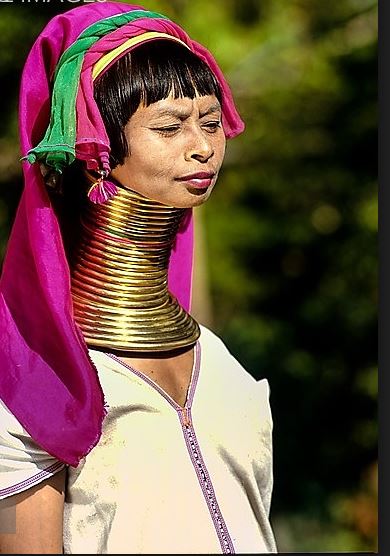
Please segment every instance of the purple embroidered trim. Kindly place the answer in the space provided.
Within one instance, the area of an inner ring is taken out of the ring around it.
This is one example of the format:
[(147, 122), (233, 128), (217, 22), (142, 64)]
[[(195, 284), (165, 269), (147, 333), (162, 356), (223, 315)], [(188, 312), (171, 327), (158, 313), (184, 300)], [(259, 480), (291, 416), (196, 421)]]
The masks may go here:
[[(122, 361), (115, 355), (107, 352), (106, 355), (126, 368), (143, 380), (160, 393), (175, 410), (182, 409), (160, 386), (146, 375)], [(195, 345), (194, 367), (188, 393), (186, 405), (192, 403), (198, 379), (200, 368), (200, 345), (198, 341)]]
[[(195, 393), (197, 385), (200, 372), (201, 352), (201, 346), (198, 340), (195, 346), (195, 358), (193, 375), (191, 381), (189, 388), (186, 402), (185, 407), (187, 408), (191, 408)], [(175, 409), (179, 409), (176, 403), (175, 405)]]
[[(203, 459), (194, 429), (191, 424), (186, 426), (182, 412), (179, 416), (182, 424), (183, 432), (189, 454), (194, 467), (203, 493), (207, 504), (224, 554), (235, 554), (235, 550), (225, 522), (221, 513), (208, 471)], [(189, 407), (187, 410), (190, 423), (192, 423), (191, 409)]]
[(9, 487), (0, 490), (0, 497), (16, 494), (25, 490), (35, 485), (44, 480), (58, 471), (65, 467), (65, 463), (58, 461), (53, 464), (47, 468), (41, 471), (37, 474), (27, 479)]
[(201, 349), (199, 341), (195, 344), (195, 357), (193, 373), (187, 396), (187, 400), (184, 408), (178, 404), (157, 384), (147, 376), (128, 365), (112, 354), (107, 353), (107, 355), (131, 371), (145, 381), (162, 395), (170, 404), (177, 411), (182, 428), (185, 441), (190, 458), (198, 478), (199, 483), (210, 513), (222, 550), (223, 554), (235, 554), (235, 550), (225, 522), (219, 507), (209, 474), (203, 459), (192, 424), (191, 408), (195, 393), (200, 371)]

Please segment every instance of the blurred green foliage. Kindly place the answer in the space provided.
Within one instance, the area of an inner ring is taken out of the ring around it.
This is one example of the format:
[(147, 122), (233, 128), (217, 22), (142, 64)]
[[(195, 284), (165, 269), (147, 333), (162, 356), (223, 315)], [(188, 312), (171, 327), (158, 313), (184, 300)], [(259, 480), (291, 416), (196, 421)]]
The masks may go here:
[[(265, 377), (270, 381), (274, 424), (274, 489), (272, 520), (280, 551), (377, 551), (377, 287), (376, 90), (377, 4), (372, 0), (195, 0), (145, 0), (143, 6), (169, 15), (188, 30), (191, 36), (208, 46), (227, 75), (247, 131), (228, 145), (226, 160), (212, 201), (202, 208), (213, 309), (213, 328), (223, 337), (232, 352), (256, 378)], [(37, 33), (52, 15), (78, 5), (70, 2), (42, 2), (0, 3), (0, 68), (3, 88), (0, 124), (1, 197), (0, 202), (0, 248), (2, 256), (21, 189), (16, 127), (17, 89), (23, 61)]]

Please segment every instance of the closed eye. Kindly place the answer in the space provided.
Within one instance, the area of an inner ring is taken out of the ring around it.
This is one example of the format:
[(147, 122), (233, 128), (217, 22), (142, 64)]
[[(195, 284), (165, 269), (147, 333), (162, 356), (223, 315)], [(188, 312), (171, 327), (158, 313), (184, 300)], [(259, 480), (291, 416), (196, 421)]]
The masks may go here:
[(180, 125), (170, 125), (172, 126), (168, 126), (152, 128), (153, 130), (158, 132), (164, 135), (172, 135), (176, 133), (180, 128)]
[(205, 129), (211, 133), (212, 133), (216, 132), (220, 127), (221, 129), (221, 121), (219, 120), (217, 121), (212, 121), (202, 124), (202, 127), (207, 128)]

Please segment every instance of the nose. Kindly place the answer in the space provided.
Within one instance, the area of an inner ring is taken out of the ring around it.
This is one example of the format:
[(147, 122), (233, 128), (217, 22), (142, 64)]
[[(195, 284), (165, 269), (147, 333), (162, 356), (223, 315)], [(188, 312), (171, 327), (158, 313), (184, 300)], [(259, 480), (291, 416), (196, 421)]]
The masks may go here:
[(187, 161), (196, 160), (200, 162), (206, 162), (213, 156), (214, 152), (214, 148), (213, 143), (211, 137), (207, 136), (205, 132), (198, 128), (199, 129), (194, 130), (188, 143), (185, 157)]

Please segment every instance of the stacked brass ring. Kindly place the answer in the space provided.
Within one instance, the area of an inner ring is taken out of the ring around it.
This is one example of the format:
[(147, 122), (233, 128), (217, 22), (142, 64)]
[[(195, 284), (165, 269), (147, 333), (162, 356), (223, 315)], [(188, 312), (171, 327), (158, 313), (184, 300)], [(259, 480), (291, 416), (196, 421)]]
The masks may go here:
[(103, 204), (88, 203), (82, 217), (82, 229), (80, 241), (72, 261), (72, 295), (75, 319), (80, 328), (88, 345), (115, 350), (140, 352), (157, 351), (167, 351), (191, 345), (196, 341), (200, 333), (198, 324), (180, 305), (168, 290), (168, 266), (171, 249), (185, 210), (166, 206), (126, 189), (120, 188), (117, 195)]

